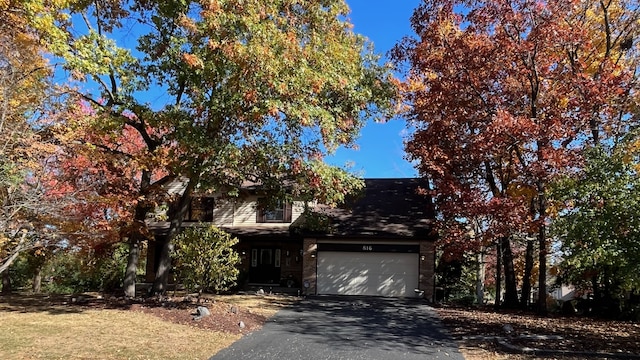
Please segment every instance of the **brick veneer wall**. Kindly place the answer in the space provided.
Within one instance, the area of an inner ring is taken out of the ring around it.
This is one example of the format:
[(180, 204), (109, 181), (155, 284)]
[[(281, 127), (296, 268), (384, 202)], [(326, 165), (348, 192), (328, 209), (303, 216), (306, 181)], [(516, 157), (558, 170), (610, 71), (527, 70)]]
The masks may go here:
[(423, 297), (429, 301), (434, 301), (435, 273), (435, 243), (431, 241), (422, 240), (424, 241), (420, 241), (420, 246), (419, 253), (420, 251), (419, 268), (419, 289), (424, 292)]
[[(305, 238), (303, 242), (303, 277), (302, 290), (304, 295), (315, 295), (317, 292), (317, 240), (314, 238)], [(305, 287), (305, 282), (310, 286)]]

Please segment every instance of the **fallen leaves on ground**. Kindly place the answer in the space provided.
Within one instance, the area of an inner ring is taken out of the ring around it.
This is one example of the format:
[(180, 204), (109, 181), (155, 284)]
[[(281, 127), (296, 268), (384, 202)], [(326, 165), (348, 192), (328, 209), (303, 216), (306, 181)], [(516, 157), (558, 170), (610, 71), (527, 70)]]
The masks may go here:
[[(565, 317), (557, 316), (541, 317), (527, 312), (511, 311), (495, 311), (489, 308), (475, 308), (469, 309), (442, 307), (436, 309), (451, 336), (458, 341), (467, 359), (512, 358), (528, 359), (541, 357), (510, 355), (496, 344), (496, 338), (504, 338), (514, 346), (553, 350), (558, 350), (558, 355), (553, 358), (577, 359), (581, 356), (560, 356), (560, 351), (597, 352), (640, 355), (640, 324), (631, 322), (607, 320), (585, 317)], [(514, 330), (508, 335), (504, 329), (506, 324)]]

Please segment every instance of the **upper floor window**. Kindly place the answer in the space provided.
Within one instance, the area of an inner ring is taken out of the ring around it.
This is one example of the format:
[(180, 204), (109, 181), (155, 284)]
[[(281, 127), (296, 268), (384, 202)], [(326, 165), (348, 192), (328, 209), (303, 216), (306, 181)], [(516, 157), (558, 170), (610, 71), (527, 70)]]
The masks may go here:
[(292, 208), (291, 204), (280, 200), (278, 200), (272, 204), (261, 204), (265, 202), (263, 201), (257, 202), (260, 204), (257, 212), (257, 217), (256, 221), (259, 223), (287, 223), (291, 222), (292, 218)]
[(213, 222), (213, 214), (215, 203), (214, 198), (210, 197), (194, 197), (191, 201), (188, 212), (185, 216), (185, 221), (192, 221)]

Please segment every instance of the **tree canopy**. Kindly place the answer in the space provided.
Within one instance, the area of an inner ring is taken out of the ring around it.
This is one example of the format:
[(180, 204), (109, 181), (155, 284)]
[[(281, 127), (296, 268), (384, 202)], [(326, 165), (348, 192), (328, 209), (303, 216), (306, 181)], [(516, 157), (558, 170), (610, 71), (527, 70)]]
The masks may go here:
[(581, 292), (592, 293), (599, 304), (618, 298), (625, 292), (640, 288), (640, 262), (640, 216), (638, 202), (640, 180), (633, 162), (627, 160), (624, 145), (616, 148), (597, 147), (588, 151), (584, 171), (577, 176), (563, 178), (554, 185), (552, 193), (563, 209), (553, 224), (554, 233), (562, 240), (561, 246), (560, 281), (575, 285)]
[[(407, 143), (408, 158), (417, 162), (420, 173), (432, 181), (438, 207), (447, 221), (441, 224), (450, 230), (459, 223), (482, 217), (488, 240), (501, 241), (504, 249), (510, 249), (509, 238), (518, 233), (537, 237), (539, 267), (545, 270), (548, 245), (546, 228), (550, 220), (547, 195), (548, 186), (556, 176), (580, 170), (584, 149), (606, 142), (617, 141), (631, 127), (636, 126), (635, 103), (637, 47), (633, 41), (637, 31), (638, 9), (636, 3), (621, 1), (561, 1), (547, 2), (521, 1), (426, 1), (417, 8), (412, 18), (412, 25), (418, 37), (406, 39), (394, 49), (397, 64), (409, 64), (402, 90), (407, 107), (406, 113), (416, 130)], [(546, 271), (539, 271), (538, 287), (541, 294), (546, 294)], [(540, 296), (539, 309), (546, 312), (545, 296)], [(457, 236), (450, 239), (454, 243), (463, 238)]]
[(35, 247), (51, 238), (51, 231), (46, 225), (50, 223), (57, 213), (57, 203), (47, 196), (45, 175), (49, 169), (48, 159), (56, 150), (44, 130), (52, 120), (49, 116), (55, 103), (55, 91), (50, 80), (52, 70), (42, 53), (43, 49), (39, 37), (33, 31), (30, 17), (24, 15), (33, 3), (6, 1), (0, 3), (0, 273), (4, 271), (16, 258), (21, 251)]

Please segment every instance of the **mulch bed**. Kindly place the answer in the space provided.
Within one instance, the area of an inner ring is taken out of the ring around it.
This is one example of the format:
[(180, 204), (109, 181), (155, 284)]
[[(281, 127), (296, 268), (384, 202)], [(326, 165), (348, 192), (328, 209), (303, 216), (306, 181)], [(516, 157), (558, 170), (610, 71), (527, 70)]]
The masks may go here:
[[(245, 334), (259, 328), (267, 321), (266, 317), (242, 306), (235, 305), (206, 298), (199, 305), (192, 297), (157, 297), (126, 299), (122, 297), (95, 295), (49, 295), (41, 294), (21, 295), (2, 296), (3, 301), (14, 310), (19, 309), (24, 312), (41, 311), (46, 311), (62, 313), (90, 310), (113, 309), (141, 312), (155, 316), (170, 322), (187, 325), (199, 328), (234, 334)], [(212, 314), (198, 320), (193, 319), (198, 306), (206, 306)], [(4, 310), (1, 305), (0, 310)], [(241, 321), (244, 326), (240, 326)]]
[[(131, 305), (130, 309), (152, 315), (171, 322), (210, 330), (236, 334), (241, 334), (253, 331), (261, 327), (267, 319), (263, 316), (255, 313), (248, 309), (218, 301), (214, 302), (209, 301), (199, 304), (189, 301), (152, 301), (154, 300), (141, 303), (135, 303)], [(211, 314), (198, 320), (193, 320), (197, 306), (204, 306), (208, 308)]]

